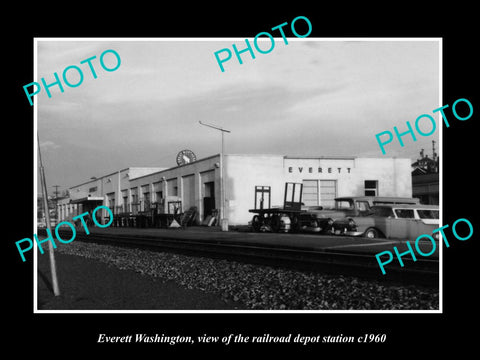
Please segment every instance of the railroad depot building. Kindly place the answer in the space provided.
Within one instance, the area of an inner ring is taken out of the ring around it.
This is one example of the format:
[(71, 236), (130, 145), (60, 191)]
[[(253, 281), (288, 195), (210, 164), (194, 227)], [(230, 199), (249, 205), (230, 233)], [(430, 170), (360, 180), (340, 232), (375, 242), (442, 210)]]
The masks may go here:
[[(311, 206), (333, 207), (335, 197), (364, 195), (412, 197), (411, 160), (406, 158), (372, 158), (350, 157), (296, 157), (277, 155), (252, 155), (226, 154), (223, 158), (223, 182), (221, 178), (221, 154), (211, 156), (171, 168), (126, 168), (80, 184), (70, 188), (68, 197), (57, 201), (58, 221), (71, 221), (72, 217), (87, 211), (91, 211), (99, 205), (108, 206), (114, 214), (152, 212), (165, 213), (184, 212), (195, 206), (197, 210), (197, 223), (202, 222), (205, 218), (221, 208), (221, 188), (224, 183), (225, 209), (225, 217), (230, 225), (246, 225), (253, 216), (248, 210), (254, 208), (255, 186), (271, 186), (271, 206), (283, 206), (285, 182), (303, 183), (303, 204)], [(108, 214), (103, 210), (102, 218)]]

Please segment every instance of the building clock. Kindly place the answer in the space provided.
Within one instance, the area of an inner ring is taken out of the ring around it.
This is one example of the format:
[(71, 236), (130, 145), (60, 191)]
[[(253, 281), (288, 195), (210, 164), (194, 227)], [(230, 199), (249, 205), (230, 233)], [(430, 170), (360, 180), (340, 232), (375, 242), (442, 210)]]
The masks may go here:
[(196, 157), (194, 153), (190, 150), (186, 150), (188, 149), (184, 150), (183, 150), (178, 153), (176, 159), (177, 165), (183, 165), (196, 161)]

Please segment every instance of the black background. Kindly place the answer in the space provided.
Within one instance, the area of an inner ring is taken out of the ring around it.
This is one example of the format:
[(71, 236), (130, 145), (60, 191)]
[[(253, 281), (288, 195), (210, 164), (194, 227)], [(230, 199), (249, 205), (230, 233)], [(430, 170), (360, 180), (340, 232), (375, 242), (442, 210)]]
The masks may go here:
[[(260, 350), (309, 352), (318, 357), (329, 351), (339, 355), (343, 352), (353, 350), (358, 354), (389, 356), (395, 355), (416, 357), (420, 353), (431, 355), (450, 349), (464, 353), (475, 344), (477, 329), (474, 317), (477, 311), (476, 276), (479, 224), (477, 212), (478, 192), (476, 129), (480, 111), (477, 89), (474, 93), (474, 82), (479, 80), (477, 46), (478, 19), (474, 18), (475, 8), (459, 2), (422, 8), (416, 3), (384, 3), (380, 6), (341, 2), (338, 6), (327, 6), (315, 5), (298, 6), (288, 3), (265, 6), (266, 10), (244, 3), (200, 4), (195, 8), (184, 2), (179, 10), (161, 3), (144, 4), (111, 3), (103, 7), (90, 3), (67, 5), (35, 5), (19, 9), (14, 6), (4, 13), (3, 33), (6, 44), (3, 59), (7, 85), (2, 92), (5, 96), (3, 141), (4, 157), (2, 223), (7, 232), (1, 244), (4, 257), (2, 296), (4, 300), (4, 344), (19, 354), (31, 351), (54, 357), (106, 353), (111, 354), (129, 351), (140, 354), (152, 354), (159, 358), (172, 351), (194, 350), (197, 356), (202, 353), (247, 351), (254, 355)], [(465, 242), (452, 240), (448, 249), (444, 248), (443, 314), (213, 314), (33, 314), (33, 257), (21, 263), (14, 241), (33, 236), (33, 190), (36, 185), (33, 178), (33, 110), (26, 99), (22, 86), (33, 81), (33, 37), (235, 37), (248, 38), (301, 15), (311, 20), (313, 31), (309, 37), (443, 37), (443, 104), (451, 104), (446, 113), (452, 126), (443, 129), (443, 176), (444, 224), (451, 224), (459, 218), (467, 218), (474, 224), (474, 236)], [(305, 346), (252, 344), (177, 346), (158, 344), (132, 344), (100, 345), (96, 343), (99, 332), (114, 335), (145, 333), (224, 336), (231, 333), (256, 336), (266, 333), (277, 336), (300, 333), (304, 335), (337, 334), (360, 336), (366, 333), (387, 334), (386, 344), (321, 344)], [(462, 122), (453, 118), (450, 107), (457, 98), (467, 98), (473, 104), (474, 112), (472, 118)]]

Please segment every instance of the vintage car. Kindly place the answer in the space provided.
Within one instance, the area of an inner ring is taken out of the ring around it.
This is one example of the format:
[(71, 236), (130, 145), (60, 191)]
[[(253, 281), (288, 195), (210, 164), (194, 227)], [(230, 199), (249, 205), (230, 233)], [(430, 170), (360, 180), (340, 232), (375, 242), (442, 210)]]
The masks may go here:
[[(423, 205), (394, 204), (390, 205), (379, 205), (371, 207), (371, 214), (364, 217), (351, 218), (344, 228), (343, 234), (353, 236), (361, 236), (369, 238), (376, 238), (380, 237), (385, 238), (414, 239), (423, 234), (432, 234), (433, 230), (439, 227), (439, 207), (435, 205)], [(438, 238), (438, 233), (433, 237)]]
[(380, 204), (419, 204), (419, 198), (393, 197), (363, 196), (354, 196), (350, 197), (341, 197), (335, 198), (335, 208), (331, 209), (327, 209), (320, 207), (316, 207), (304, 208), (299, 220), (303, 224), (302, 228), (318, 228), (320, 233), (328, 233), (341, 234), (348, 228), (352, 226), (352, 220), (361, 217), (369, 216), (371, 213), (371, 207)]

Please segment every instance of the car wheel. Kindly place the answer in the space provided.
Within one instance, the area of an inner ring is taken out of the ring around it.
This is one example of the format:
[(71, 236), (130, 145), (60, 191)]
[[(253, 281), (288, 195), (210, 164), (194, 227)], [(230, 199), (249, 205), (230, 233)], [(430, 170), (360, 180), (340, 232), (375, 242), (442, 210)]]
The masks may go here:
[(279, 232), (281, 228), (281, 220), (280, 216), (276, 215), (275, 215), (271, 217), (270, 225), (273, 233), (274, 232)]
[(293, 232), (297, 232), (300, 231), (300, 221), (298, 217), (296, 216), (292, 216), (290, 220), (291, 222), (291, 228)]
[(380, 234), (378, 230), (374, 228), (370, 228), (366, 230), (363, 236), (367, 238), (379, 238), (380, 236)]
[(322, 222), (322, 224), (319, 224), (322, 229), (321, 232), (321, 234), (330, 235), (334, 233), (334, 229), (333, 224), (334, 223), (333, 219), (330, 218)]
[(252, 220), (252, 226), (254, 230), (254, 231), (259, 232), (261, 228), (262, 224), (262, 221), (259, 215), (255, 215)]

